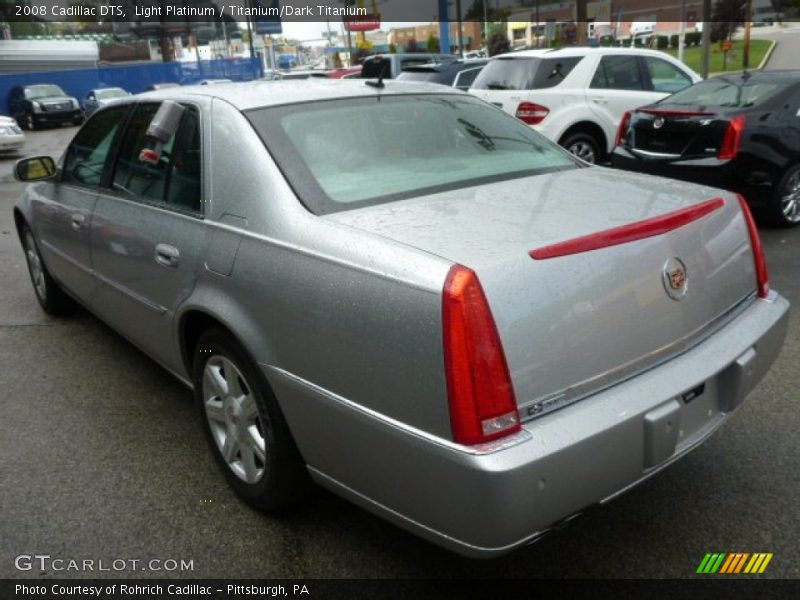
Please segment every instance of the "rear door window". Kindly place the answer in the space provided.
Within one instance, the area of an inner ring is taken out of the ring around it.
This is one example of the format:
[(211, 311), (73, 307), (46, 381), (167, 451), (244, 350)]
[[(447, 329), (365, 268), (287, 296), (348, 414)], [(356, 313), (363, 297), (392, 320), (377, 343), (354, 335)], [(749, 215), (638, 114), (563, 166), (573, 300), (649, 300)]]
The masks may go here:
[(602, 56), (590, 86), (594, 89), (606, 89), (640, 91), (646, 89), (641, 70), (638, 56), (616, 55)]
[(145, 134), (160, 105), (148, 103), (137, 106), (122, 141), (112, 180), (112, 188), (133, 200), (163, 204), (169, 208), (196, 213), (200, 213), (201, 175), (199, 118), (195, 108), (188, 106), (182, 117), (177, 131), (163, 147), (159, 163), (154, 165), (140, 159), (141, 151), (150, 146), (150, 140)]

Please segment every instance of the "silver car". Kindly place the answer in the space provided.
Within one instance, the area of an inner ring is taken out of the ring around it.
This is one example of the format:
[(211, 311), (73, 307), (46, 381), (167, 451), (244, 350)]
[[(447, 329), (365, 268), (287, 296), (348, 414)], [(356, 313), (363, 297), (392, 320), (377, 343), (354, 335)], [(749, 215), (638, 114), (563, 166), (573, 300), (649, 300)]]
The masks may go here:
[(467, 94), (431, 84), (324, 80), (181, 87), (133, 97), (98, 111), (80, 130), (62, 158), (34, 157), (17, 163), (17, 177), (31, 183), (13, 210), (37, 299), (46, 311), (61, 315), (77, 299), (192, 389), (212, 451), (231, 486), (253, 506), (273, 510), (301, 498), (311, 480), (437, 544), (476, 558), (500, 555), (536, 539), (555, 525), (632, 487), (702, 443), (732, 414), (774, 362), (786, 334), (788, 303), (770, 286), (757, 231), (742, 199), (721, 190), (587, 165), (506, 113)]
[(94, 113), (97, 109), (107, 105), (111, 102), (131, 95), (131, 93), (119, 87), (109, 87), (89, 90), (83, 102), (83, 107), (87, 117)]

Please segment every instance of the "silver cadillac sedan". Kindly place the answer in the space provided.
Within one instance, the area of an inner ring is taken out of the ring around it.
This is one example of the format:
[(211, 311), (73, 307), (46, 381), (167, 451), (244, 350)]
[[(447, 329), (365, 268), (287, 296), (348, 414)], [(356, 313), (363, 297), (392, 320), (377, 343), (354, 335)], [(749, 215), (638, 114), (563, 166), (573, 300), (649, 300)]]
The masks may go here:
[(234, 491), (257, 508), (277, 509), (301, 498), (313, 481), (429, 540), (470, 557), (497, 556), (528, 543), (591, 506), (607, 502), (698, 446), (725, 422), (772, 365), (786, 333), (788, 302), (771, 288), (757, 230), (743, 199), (721, 190), (586, 165), (506, 113), (467, 94), (433, 85), (355, 80), (312, 80), (176, 88), (133, 97), (96, 111), (59, 159), (32, 157), (17, 163), (17, 178), (31, 182), (13, 210), (37, 299), (47, 313), (64, 314), (78, 301), (193, 389), (210, 448)]

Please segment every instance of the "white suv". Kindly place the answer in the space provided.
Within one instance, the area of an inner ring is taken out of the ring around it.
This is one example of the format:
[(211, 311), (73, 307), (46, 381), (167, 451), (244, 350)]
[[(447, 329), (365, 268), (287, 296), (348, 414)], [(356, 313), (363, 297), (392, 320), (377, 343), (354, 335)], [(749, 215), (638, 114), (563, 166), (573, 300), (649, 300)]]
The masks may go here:
[(509, 112), (588, 162), (602, 161), (613, 148), (619, 123), (626, 111), (650, 104), (701, 80), (700, 76), (672, 57), (662, 52), (636, 48), (596, 48), (574, 47), (554, 50), (544, 49), (515, 52), (493, 57), (477, 77), (469, 92)]

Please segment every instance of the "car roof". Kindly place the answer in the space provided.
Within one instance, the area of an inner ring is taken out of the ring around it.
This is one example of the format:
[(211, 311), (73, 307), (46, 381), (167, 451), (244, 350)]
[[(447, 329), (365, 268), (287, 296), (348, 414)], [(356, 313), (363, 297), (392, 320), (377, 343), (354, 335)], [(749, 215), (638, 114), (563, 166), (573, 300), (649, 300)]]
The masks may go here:
[(463, 93), (434, 84), (424, 83), (400, 82), (385, 80), (383, 89), (365, 84), (370, 79), (349, 79), (309, 78), (305, 79), (266, 81), (259, 80), (241, 83), (225, 83), (212, 86), (193, 85), (142, 93), (137, 96), (142, 99), (164, 100), (169, 99), (177, 100), (200, 96), (218, 98), (225, 101), (242, 111), (255, 108), (307, 102), (319, 100), (329, 100), (345, 98), (378, 96), (382, 95)]

